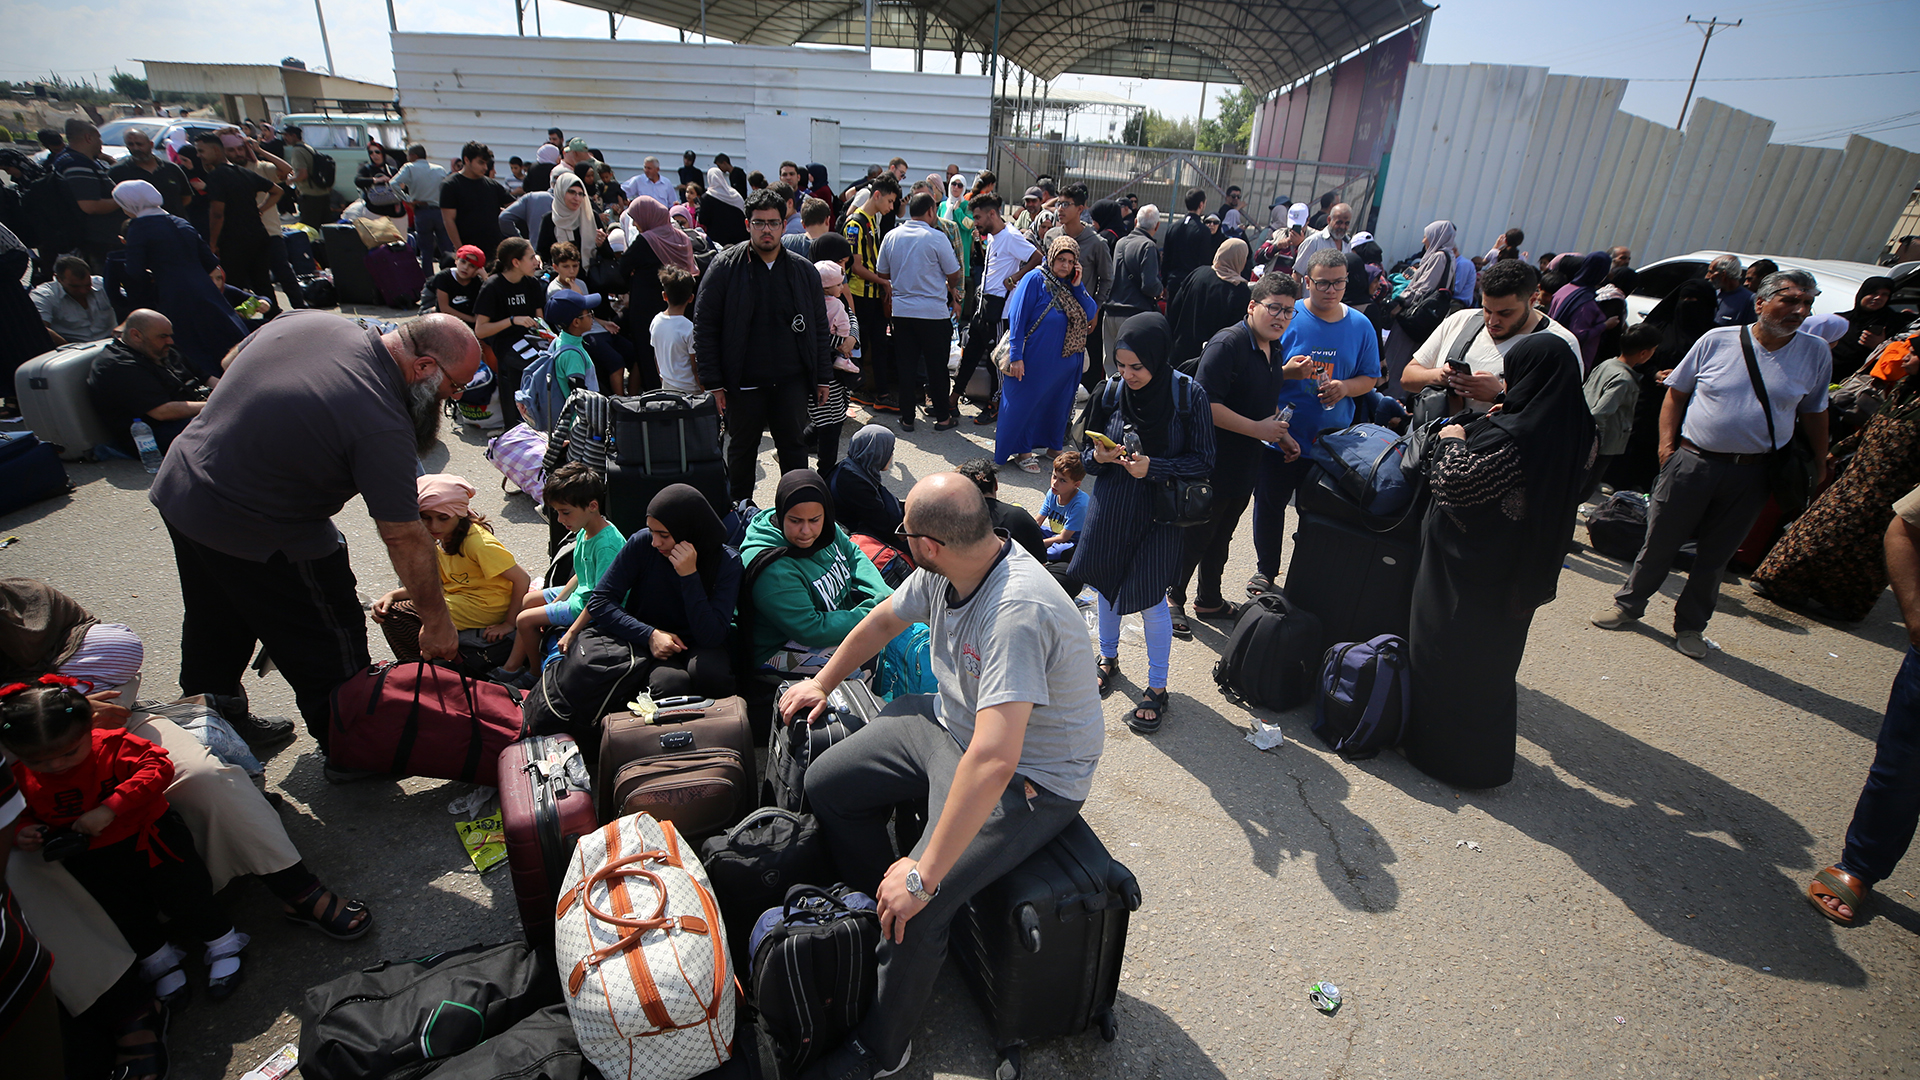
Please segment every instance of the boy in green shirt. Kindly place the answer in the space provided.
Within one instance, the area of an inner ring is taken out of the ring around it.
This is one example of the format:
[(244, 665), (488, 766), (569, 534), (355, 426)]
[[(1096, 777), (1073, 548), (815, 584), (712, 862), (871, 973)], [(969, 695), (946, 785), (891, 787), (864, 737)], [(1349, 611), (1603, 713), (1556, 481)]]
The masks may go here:
[(559, 332), (555, 344), (554, 377), (563, 394), (570, 393), (571, 377), (580, 376), (586, 388), (601, 393), (592, 360), (582, 339), (595, 325), (593, 313), (603, 298), (598, 294), (581, 294), (562, 290), (549, 296), (545, 309), (546, 324)]
[(554, 469), (544, 489), (546, 503), (564, 527), (575, 532), (573, 555), (574, 575), (563, 585), (529, 593), (517, 618), (514, 646), (506, 662), (489, 674), (492, 680), (528, 690), (537, 681), (544, 630), (552, 626), (571, 627), (584, 615), (586, 597), (624, 546), (624, 537), (605, 517), (601, 508), (606, 498), (605, 480), (584, 463), (572, 462)]

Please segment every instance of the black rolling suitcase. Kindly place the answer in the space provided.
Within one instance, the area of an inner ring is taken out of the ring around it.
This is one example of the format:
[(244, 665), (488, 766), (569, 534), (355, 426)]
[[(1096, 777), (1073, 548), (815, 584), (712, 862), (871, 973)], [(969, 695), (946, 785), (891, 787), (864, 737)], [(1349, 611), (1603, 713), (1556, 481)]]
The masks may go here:
[(1426, 502), (1423, 494), (1402, 518), (1383, 518), (1369, 515), (1335, 492), (1317, 467), (1298, 493), (1299, 520), (1283, 591), (1294, 604), (1318, 617), (1322, 628), (1321, 649), (1389, 634), (1405, 638), (1409, 631), (1411, 598), (1420, 555), (1420, 530)]
[(614, 436), (614, 456), (623, 466), (638, 467), (650, 473), (670, 472), (684, 473), (697, 463), (721, 461), (721, 425), (717, 403), (710, 393), (685, 394), (659, 389), (638, 396), (609, 398)]
[(1077, 1034), (1096, 1024), (1109, 1042), (1117, 1033), (1114, 1007), (1130, 915), (1142, 902), (1135, 875), (1111, 856), (1084, 820), (1078, 817), (1057, 837), (1016, 868), (975, 895), (952, 923), (950, 949), (986, 1019), (1001, 1058), (995, 1077), (1016, 1080), (1021, 1074), (1021, 1048), (1029, 1042)]
[(506, 747), (499, 757), (499, 796), (513, 889), (526, 940), (538, 948), (551, 951), (558, 885), (578, 838), (599, 829), (591, 781), (583, 756), (572, 738), (566, 735), (534, 735)]
[(367, 250), (356, 229), (350, 224), (330, 223), (321, 227), (324, 249), (336, 292), (336, 304), (379, 305), (383, 302), (365, 261)]
[(716, 460), (690, 464), (685, 471), (670, 470), (648, 473), (643, 466), (622, 465), (617, 458), (609, 458), (606, 464), (608, 496), (606, 515), (627, 537), (646, 527), (646, 509), (652, 498), (667, 486), (677, 483), (685, 483), (700, 491), (714, 508), (716, 515), (724, 518), (732, 509), (729, 478), (725, 462)]
[(882, 704), (863, 681), (848, 680), (835, 687), (829, 695), (827, 707), (816, 721), (808, 723), (803, 715), (796, 715), (790, 724), (779, 717), (778, 696), (775, 705), (775, 716), (769, 738), (766, 781), (761, 803), (798, 813), (808, 810), (804, 795), (804, 775), (811, 761), (831, 747), (867, 725), (879, 714)]

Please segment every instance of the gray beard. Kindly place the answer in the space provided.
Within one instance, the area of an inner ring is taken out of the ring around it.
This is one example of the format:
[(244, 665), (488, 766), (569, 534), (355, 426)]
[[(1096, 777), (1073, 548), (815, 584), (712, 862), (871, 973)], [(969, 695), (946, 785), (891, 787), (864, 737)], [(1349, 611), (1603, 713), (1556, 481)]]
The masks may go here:
[(445, 374), (436, 368), (435, 373), (427, 379), (408, 385), (408, 411), (414, 426), (416, 442), (416, 453), (423, 455), (438, 442), (442, 417), (441, 403), (438, 395), (445, 379)]

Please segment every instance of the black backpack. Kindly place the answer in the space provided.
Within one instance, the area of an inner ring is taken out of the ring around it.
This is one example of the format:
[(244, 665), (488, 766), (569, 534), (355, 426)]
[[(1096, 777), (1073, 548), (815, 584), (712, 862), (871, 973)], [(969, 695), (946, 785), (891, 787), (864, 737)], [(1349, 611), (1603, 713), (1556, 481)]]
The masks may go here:
[(571, 648), (546, 666), (536, 687), (528, 692), (522, 704), (526, 734), (569, 734), (579, 743), (591, 766), (597, 761), (600, 720), (612, 712), (623, 710), (642, 684), (650, 654), (644, 647), (623, 641), (591, 626), (576, 636)]
[(317, 186), (333, 187), (337, 177), (337, 163), (335, 158), (315, 149), (312, 153), (313, 160), (309, 173), (309, 182)]
[(1223, 653), (1212, 670), (1217, 684), (1225, 691), (1248, 704), (1278, 710), (1291, 709), (1312, 697), (1322, 655), (1322, 624), (1317, 616), (1291, 603), (1282, 593), (1268, 592), (1250, 601), (1232, 630)]
[(760, 1026), (772, 1043), (781, 1076), (797, 1075), (843, 1042), (864, 1017), (874, 998), (881, 931), (873, 900), (841, 883), (827, 889), (799, 884), (789, 890), (782, 905), (764, 912), (751, 934), (750, 992), (760, 1015)]
[(414, 1078), (506, 1031), (537, 1010), (563, 999), (558, 978), (525, 941), (491, 946), (475, 945), (414, 960), (386, 961), (308, 989), (299, 1012), (301, 1023), (299, 1048), (302, 1076), (308, 1080), (360, 1080), (365, 1077)]
[(830, 883), (836, 876), (823, 833), (812, 815), (798, 814), (775, 807), (762, 807), (724, 834), (707, 839), (701, 846), (700, 858), (710, 877), (726, 929), (736, 972), (746, 972), (750, 966), (749, 937), (757, 920), (768, 908), (780, 906), (793, 885)]
[(27, 184), (21, 202), (21, 220), (28, 224), (31, 235), (20, 237), (29, 246), (46, 251), (65, 252), (77, 247), (84, 238), (85, 216), (60, 176), (50, 169)]

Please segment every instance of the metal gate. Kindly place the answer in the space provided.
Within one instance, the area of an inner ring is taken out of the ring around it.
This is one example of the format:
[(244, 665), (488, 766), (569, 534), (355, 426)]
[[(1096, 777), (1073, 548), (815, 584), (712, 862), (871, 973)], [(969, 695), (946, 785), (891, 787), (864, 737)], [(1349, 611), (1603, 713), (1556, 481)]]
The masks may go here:
[(1376, 170), (1364, 165), (1122, 145), (994, 136), (989, 151), (1001, 196), (1014, 205), (1039, 176), (1051, 176), (1060, 187), (1076, 182), (1086, 184), (1092, 201), (1129, 193), (1137, 195), (1142, 205), (1153, 202), (1172, 221), (1184, 213), (1184, 193), (1196, 187), (1209, 191), (1209, 212), (1219, 213), (1227, 187), (1238, 186), (1243, 192), (1242, 212), (1252, 226), (1266, 223), (1268, 207), (1277, 196), (1319, 208), (1322, 201), (1356, 206), (1356, 219), (1366, 221), (1374, 198)]

